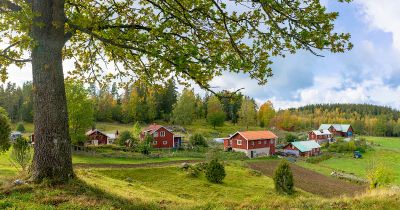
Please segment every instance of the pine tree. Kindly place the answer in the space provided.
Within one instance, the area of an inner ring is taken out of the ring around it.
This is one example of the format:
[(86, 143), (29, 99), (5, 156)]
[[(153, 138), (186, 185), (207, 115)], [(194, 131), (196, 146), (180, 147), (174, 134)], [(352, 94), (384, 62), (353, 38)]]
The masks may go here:
[(293, 175), (288, 162), (284, 160), (278, 165), (278, 166), (274, 173), (273, 181), (274, 180), (275, 189), (278, 193), (290, 195), (294, 193)]

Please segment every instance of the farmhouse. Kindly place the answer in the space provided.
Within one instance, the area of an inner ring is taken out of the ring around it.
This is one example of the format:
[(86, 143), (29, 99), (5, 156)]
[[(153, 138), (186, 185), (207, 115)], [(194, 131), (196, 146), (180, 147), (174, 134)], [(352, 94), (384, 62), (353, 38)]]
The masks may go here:
[(328, 130), (314, 130), (308, 133), (308, 140), (313, 140), (320, 144), (321, 144), (325, 142), (330, 141), (332, 138), (332, 133)]
[(151, 125), (144, 129), (142, 131), (140, 135), (141, 140), (145, 140), (144, 139), (146, 135), (151, 135), (153, 136), (153, 140), (152, 144), (153, 148), (178, 148), (181, 146), (182, 142), (182, 138), (179, 136), (174, 135), (174, 133), (170, 130), (163, 126), (155, 124), (151, 124)]
[(351, 125), (349, 124), (321, 124), (318, 130), (329, 130), (334, 136), (347, 137), (352, 137), (354, 132), (354, 131)]
[(101, 145), (114, 144), (115, 140), (117, 139), (119, 134), (117, 129), (116, 134), (110, 133), (104, 133), (96, 129), (91, 129), (93, 130), (89, 130), (85, 135), (86, 135), (88, 139), (87, 144), (96, 145)]
[(318, 155), (321, 153), (320, 149), (321, 147), (317, 142), (313, 140), (308, 140), (310, 141), (300, 141), (292, 142), (288, 144), (283, 148), (285, 153), (290, 154), (292, 154), (298, 156), (308, 157)]
[(227, 151), (231, 150), (235, 151), (244, 152), (247, 156), (251, 158), (261, 156), (267, 156), (275, 154), (275, 147), (276, 141), (278, 137), (270, 131), (245, 131), (243, 132), (237, 132), (228, 138), (224, 139), (224, 147)]

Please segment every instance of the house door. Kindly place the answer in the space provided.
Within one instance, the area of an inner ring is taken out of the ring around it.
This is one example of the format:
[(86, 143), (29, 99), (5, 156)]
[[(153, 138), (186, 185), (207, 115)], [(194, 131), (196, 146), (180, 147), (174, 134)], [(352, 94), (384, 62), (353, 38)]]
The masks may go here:
[(250, 156), (252, 159), (254, 156), (254, 151), (251, 151)]

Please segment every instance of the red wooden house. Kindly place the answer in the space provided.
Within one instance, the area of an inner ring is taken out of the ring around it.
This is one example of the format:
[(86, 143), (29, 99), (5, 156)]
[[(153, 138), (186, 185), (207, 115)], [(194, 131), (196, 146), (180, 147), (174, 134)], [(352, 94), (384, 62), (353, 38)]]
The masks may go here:
[(96, 129), (93, 129), (86, 132), (86, 135), (88, 139), (87, 144), (98, 145), (105, 145), (107, 144), (108, 136), (102, 132)]
[(313, 140), (308, 140), (310, 141), (300, 141), (292, 142), (286, 145), (283, 149), (285, 153), (290, 154), (297, 156), (309, 157), (312, 156), (318, 155), (321, 153), (320, 149), (321, 147), (317, 142)]
[(351, 125), (349, 124), (321, 124), (319, 128), (319, 130), (329, 130), (334, 136), (347, 137), (352, 137), (354, 133), (354, 131)]
[(238, 132), (226, 139), (224, 139), (224, 146), (225, 150), (231, 150), (235, 151), (244, 152), (247, 156), (251, 158), (259, 156), (269, 156), (275, 154), (275, 148), (277, 137), (275, 134), (270, 131), (246, 131), (242, 132)]
[(151, 124), (151, 125), (144, 129), (142, 131), (140, 135), (141, 140), (143, 140), (144, 139), (146, 135), (151, 135), (153, 136), (153, 140), (152, 144), (153, 148), (176, 148), (180, 147), (182, 142), (182, 138), (179, 136), (175, 136), (173, 132), (172, 132), (166, 128), (160, 125), (155, 124)]
[(308, 133), (308, 140), (313, 140), (320, 144), (321, 144), (325, 142), (330, 141), (332, 138), (332, 133), (328, 130), (314, 130)]

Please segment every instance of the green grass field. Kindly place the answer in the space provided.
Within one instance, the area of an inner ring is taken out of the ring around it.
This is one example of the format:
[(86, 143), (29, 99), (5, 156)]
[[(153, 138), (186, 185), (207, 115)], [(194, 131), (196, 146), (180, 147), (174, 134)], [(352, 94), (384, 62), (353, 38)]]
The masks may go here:
[(348, 173), (353, 173), (358, 176), (366, 178), (366, 172), (369, 165), (373, 162), (378, 163), (382, 163), (392, 170), (396, 177), (395, 183), (400, 185), (400, 138), (371, 137), (365, 137), (368, 141), (373, 142), (373, 151), (368, 151), (364, 153), (362, 159), (354, 159), (351, 153), (343, 154), (339, 155), (335, 157), (321, 162), (317, 164), (313, 164), (307, 163), (303, 161), (298, 162), (299, 165), (309, 168), (322, 173), (328, 175), (334, 170), (340, 170), (344, 171)]
[(18, 169), (10, 163), (9, 152), (10, 154), (9, 150), (8, 152), (1, 154), (0, 155), (0, 187), (6, 182), (10, 180), (12, 178), (17, 175), (18, 171)]

